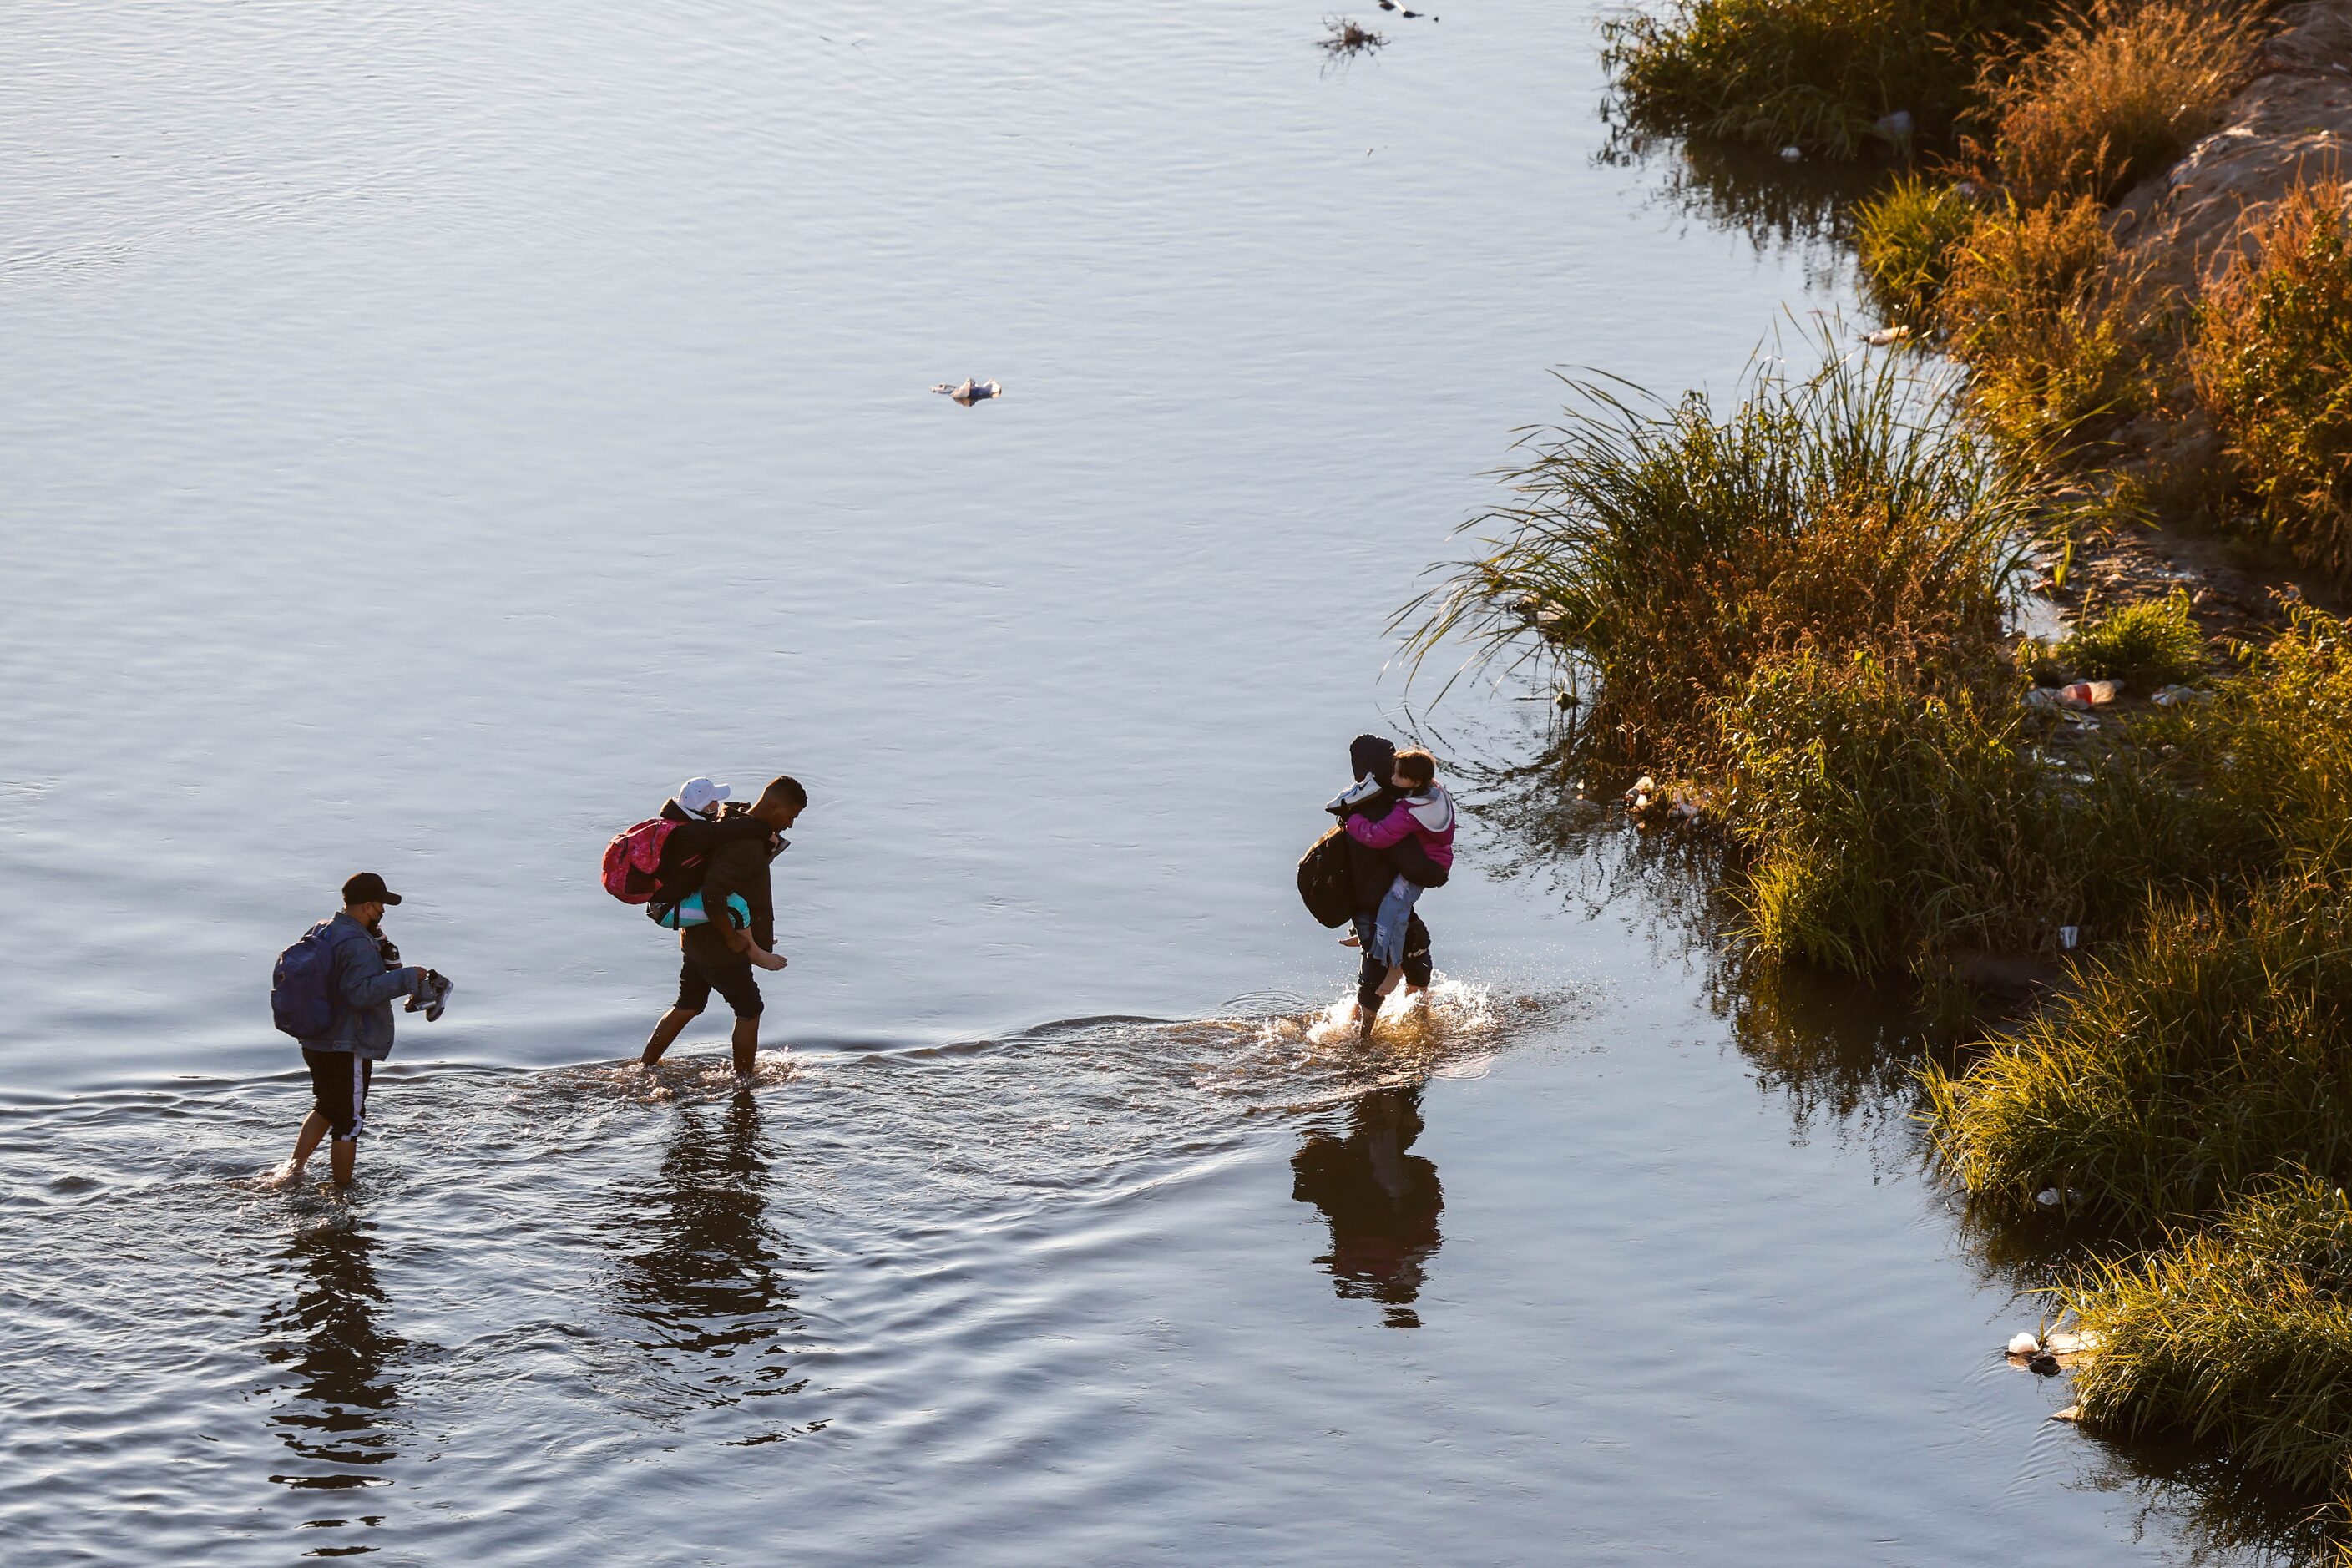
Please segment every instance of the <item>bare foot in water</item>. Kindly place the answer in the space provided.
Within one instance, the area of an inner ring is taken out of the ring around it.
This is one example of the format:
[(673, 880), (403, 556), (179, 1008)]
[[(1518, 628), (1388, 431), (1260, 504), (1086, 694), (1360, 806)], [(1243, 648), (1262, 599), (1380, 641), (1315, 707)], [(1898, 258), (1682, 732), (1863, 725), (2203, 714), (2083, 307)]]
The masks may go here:
[(272, 1188), (280, 1188), (299, 1184), (304, 1174), (304, 1165), (289, 1159), (262, 1178), (263, 1185)]

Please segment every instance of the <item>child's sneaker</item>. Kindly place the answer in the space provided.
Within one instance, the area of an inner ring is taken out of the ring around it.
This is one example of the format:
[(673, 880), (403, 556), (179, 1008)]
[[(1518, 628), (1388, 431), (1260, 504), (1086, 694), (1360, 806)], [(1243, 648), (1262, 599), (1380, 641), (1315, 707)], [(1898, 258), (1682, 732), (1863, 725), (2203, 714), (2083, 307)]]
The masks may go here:
[(423, 1011), (426, 1022), (436, 1022), (442, 1014), (453, 987), (452, 982), (436, 971), (426, 970), (419, 991), (406, 1001), (404, 1010), (410, 1012)]

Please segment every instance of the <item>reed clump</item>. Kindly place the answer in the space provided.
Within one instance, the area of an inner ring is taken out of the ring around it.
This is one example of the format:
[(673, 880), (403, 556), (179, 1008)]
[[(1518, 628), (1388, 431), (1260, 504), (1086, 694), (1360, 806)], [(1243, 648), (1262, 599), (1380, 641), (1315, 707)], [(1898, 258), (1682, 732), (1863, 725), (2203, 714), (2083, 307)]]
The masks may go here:
[(1880, 139), (1879, 122), (1903, 110), (1923, 132), (1948, 124), (1972, 88), (1974, 57), (2032, 23), (2035, 8), (2016, 0), (1677, 0), (1661, 14), (1633, 13), (1603, 22), (1604, 59), (1628, 121), (1643, 130), (1850, 157)]
[(2263, 888), (2242, 906), (2227, 896), (2164, 900), (2154, 903), (2139, 932), (2105, 963), (2086, 969), (2074, 994), (2002, 1037), (1962, 1074), (1927, 1068), (1928, 1110), (1939, 1155), (1979, 1201), (2020, 1215), (2036, 1212), (2037, 1194), (2055, 1188), (2082, 1211), (2143, 1226), (2202, 1214), (2258, 1180), (2293, 1167), (2343, 1172), (2352, 1163), (2352, 903), (2339, 889), (2287, 883)]
[(1762, 664), (1722, 720), (1732, 784), (1720, 811), (1753, 859), (1735, 896), (1759, 955), (1864, 973), (1953, 945), (2027, 949), (2054, 942), (2055, 920), (2074, 900), (2072, 860), (2060, 851), (2068, 824), (2023, 742), (2016, 689), (2008, 679), (1922, 681), (1866, 649), (1837, 658), (1808, 647)]
[(2188, 361), (2193, 386), (2227, 441), (2235, 464), (2257, 500), (2266, 531), (2305, 563), (2352, 584), (2352, 198), (2333, 180), (2306, 184), (2287, 195), (2200, 304)]
[(1965, 1073), (1930, 1071), (1928, 1114), (1941, 1157), (1970, 1193), (1997, 1209), (2026, 1214), (2044, 1189), (2075, 1190), (2088, 1210), (2137, 1225), (2169, 1223), (2204, 1212), (2261, 1178), (2292, 1167), (2352, 1174), (2352, 650), (2336, 618), (2301, 607), (2245, 673), (2220, 681), (2214, 700), (2147, 716), (2132, 728), (2128, 745), (2093, 762), (2072, 791), (2066, 853), (2086, 871), (2074, 905), (2086, 920), (2116, 921), (2133, 894), (2149, 900), (2135, 931), (2105, 962), (2083, 968), (2078, 991), (1991, 1045)]
[(1951, 184), (1907, 173), (1856, 207), (1853, 236), (1862, 273), (1871, 294), (1890, 321), (1925, 331), (1937, 326), (1938, 305), (1960, 248), (1972, 235), (1978, 214), (1976, 204)]
[(2063, 11), (2029, 51), (2013, 59), (1994, 57), (1985, 67), (1976, 91), (1988, 139), (1967, 143), (1983, 178), (2000, 184), (2023, 206), (2078, 197), (2109, 203), (2137, 181), (2174, 162), (2218, 122), (2221, 109), (2250, 77), (2264, 29), (2260, 8), (2210, 0), (2098, 0), (2082, 10)]
[(1941, 386), (1919, 381), (1886, 356), (1841, 359), (1802, 379), (1766, 366), (1752, 374), (1737, 405), (1719, 414), (1702, 393), (1670, 405), (1594, 383), (1579, 383), (1564, 425), (1528, 437), (1534, 456), (1507, 476), (1516, 501), (1468, 525), (1488, 530), (1487, 549), (1400, 613), (1415, 659), (1458, 637), (1475, 661), (1530, 652), (1557, 659), (1591, 699), (1579, 710), (1578, 739), (1609, 758), (1694, 776), (1719, 772), (1726, 748), (1716, 710), (1738, 699), (1762, 663), (1805, 647), (1834, 657), (1864, 647), (1902, 679), (1927, 687), (2001, 658), (2002, 594), (2030, 514), (2030, 497), (1965, 427)]
[(2135, 602), (2087, 619), (2059, 643), (2054, 651), (2055, 660), (2083, 677), (2117, 679), (2138, 690), (2196, 680), (2206, 672), (2205, 638), (2193, 619), (2189, 595), (2177, 589), (2164, 598)]
[(2031, 209), (2013, 207), (1983, 215), (1956, 249), (1939, 310), (1950, 352), (1971, 369), (1967, 399), (1987, 429), (2012, 453), (2045, 459), (2067, 450), (2100, 418), (2130, 411), (2147, 398), (2143, 372), (2149, 316), (2137, 271), (2122, 260), (2097, 202), (2085, 197)]
[(2093, 1429), (2120, 1436), (2172, 1431), (2226, 1443), (2237, 1466), (2305, 1491), (2352, 1492), (2352, 1205), (2335, 1182), (2302, 1174), (2265, 1186), (2232, 1205), (2206, 1231), (2176, 1235), (2168, 1246), (2136, 1259), (2096, 1266), (2062, 1294), (2094, 1349), (2075, 1369), (2074, 1385), (2082, 1419)]

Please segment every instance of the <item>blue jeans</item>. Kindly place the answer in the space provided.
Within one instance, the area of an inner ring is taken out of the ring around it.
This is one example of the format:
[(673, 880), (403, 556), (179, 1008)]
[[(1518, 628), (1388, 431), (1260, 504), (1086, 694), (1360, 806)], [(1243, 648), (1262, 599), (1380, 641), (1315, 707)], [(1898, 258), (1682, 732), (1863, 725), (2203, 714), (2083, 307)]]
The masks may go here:
[(1393, 967), (1402, 962), (1407, 927), (1415, 902), (1423, 889), (1401, 875), (1396, 877), (1381, 904), (1374, 923), (1370, 951), (1383, 964)]

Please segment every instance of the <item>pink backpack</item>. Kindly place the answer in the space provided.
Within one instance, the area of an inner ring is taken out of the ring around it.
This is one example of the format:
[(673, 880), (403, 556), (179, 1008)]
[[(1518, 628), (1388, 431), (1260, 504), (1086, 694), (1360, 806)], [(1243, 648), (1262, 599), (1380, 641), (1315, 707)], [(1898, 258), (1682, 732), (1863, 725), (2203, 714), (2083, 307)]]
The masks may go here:
[(603, 881), (607, 892), (626, 904), (645, 904), (652, 900), (659, 885), (659, 868), (663, 848), (672, 831), (681, 824), (658, 817), (637, 824), (616, 835), (608, 844), (603, 858)]

